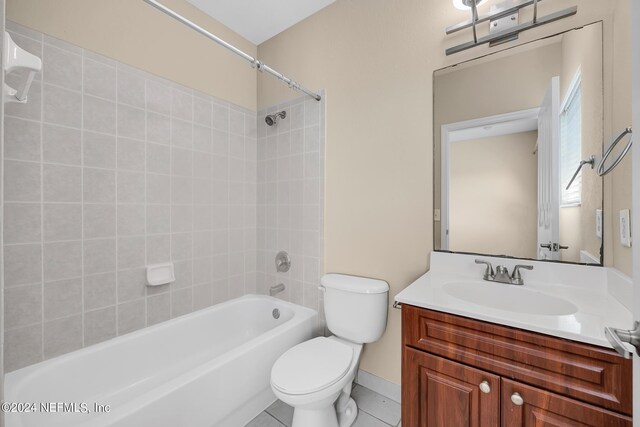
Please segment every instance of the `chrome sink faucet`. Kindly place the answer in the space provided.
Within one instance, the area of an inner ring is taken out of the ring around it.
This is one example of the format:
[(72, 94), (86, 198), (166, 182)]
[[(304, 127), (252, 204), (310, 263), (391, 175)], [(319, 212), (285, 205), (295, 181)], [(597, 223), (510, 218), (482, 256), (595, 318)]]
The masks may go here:
[(497, 266), (495, 272), (491, 263), (487, 261), (479, 259), (476, 259), (474, 263), (487, 265), (482, 280), (516, 285), (525, 285), (520, 271), (522, 269), (533, 270), (533, 266), (529, 265), (516, 265), (511, 275), (509, 273), (507, 267), (501, 265)]

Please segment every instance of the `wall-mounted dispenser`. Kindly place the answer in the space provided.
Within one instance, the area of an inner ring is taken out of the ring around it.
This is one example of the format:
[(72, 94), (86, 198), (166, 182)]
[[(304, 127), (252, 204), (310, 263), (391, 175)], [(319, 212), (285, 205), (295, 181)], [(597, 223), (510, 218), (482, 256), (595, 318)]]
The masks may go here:
[(42, 68), (42, 62), (40, 58), (28, 52), (20, 47), (14, 42), (9, 33), (5, 31), (4, 36), (4, 55), (3, 66), (5, 74), (20, 70), (28, 70), (26, 80), (18, 90), (8, 86), (5, 82), (3, 90), (3, 95), (4, 103), (26, 103), (29, 90), (35, 76)]

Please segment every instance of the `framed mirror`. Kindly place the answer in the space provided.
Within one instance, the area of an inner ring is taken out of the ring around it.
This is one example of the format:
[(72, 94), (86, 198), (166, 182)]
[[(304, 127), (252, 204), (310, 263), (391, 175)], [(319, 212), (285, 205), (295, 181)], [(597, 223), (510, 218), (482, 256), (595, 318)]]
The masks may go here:
[(602, 232), (603, 182), (592, 167), (591, 156), (601, 157), (603, 148), (603, 95), (602, 22), (593, 24), (436, 71), (433, 77), (434, 101), (434, 250), (602, 265), (603, 255)]

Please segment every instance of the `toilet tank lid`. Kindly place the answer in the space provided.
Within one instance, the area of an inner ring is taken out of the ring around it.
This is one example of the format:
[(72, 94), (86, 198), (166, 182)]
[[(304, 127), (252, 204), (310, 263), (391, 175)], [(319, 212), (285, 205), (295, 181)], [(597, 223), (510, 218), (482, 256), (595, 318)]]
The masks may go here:
[(387, 282), (381, 280), (369, 278), (354, 276), (339, 274), (326, 274), (321, 279), (321, 284), (325, 287), (349, 292), (369, 294), (376, 294), (388, 292), (389, 286)]

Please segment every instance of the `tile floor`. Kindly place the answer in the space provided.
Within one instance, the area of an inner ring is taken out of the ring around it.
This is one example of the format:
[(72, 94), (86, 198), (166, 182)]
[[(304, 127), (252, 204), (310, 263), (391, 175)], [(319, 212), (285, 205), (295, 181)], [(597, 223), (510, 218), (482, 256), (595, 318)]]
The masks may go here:
[[(401, 411), (399, 403), (385, 397), (359, 385), (356, 385), (353, 390), (352, 395), (358, 406), (359, 410), (358, 416), (352, 427), (393, 427), (400, 426), (400, 417)], [(293, 412), (293, 408), (278, 400), (268, 408), (246, 425), (246, 427), (291, 427)]]

